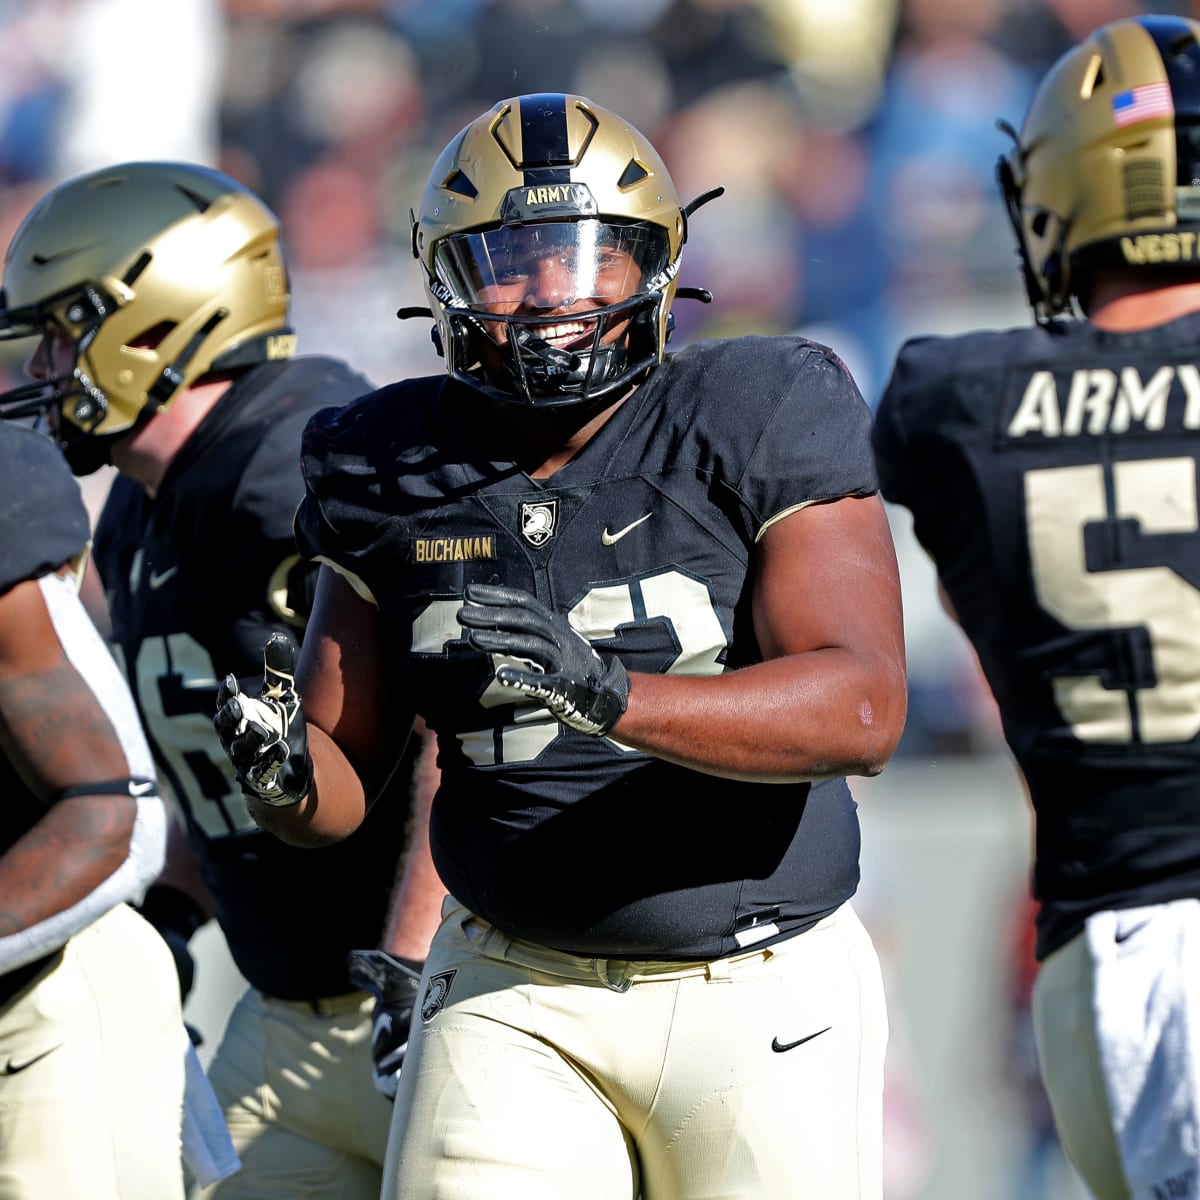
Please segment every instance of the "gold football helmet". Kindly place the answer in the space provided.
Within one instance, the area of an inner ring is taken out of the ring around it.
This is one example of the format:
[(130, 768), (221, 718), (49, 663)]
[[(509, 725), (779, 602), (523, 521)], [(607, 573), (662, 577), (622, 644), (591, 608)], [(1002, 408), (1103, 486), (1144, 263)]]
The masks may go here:
[(1039, 321), (1069, 310), (1072, 297), (1082, 297), (1090, 270), (1107, 266), (1154, 268), (1200, 263), (1200, 22), (1178, 17), (1146, 16), (1106, 24), (1060, 58), (1037, 88), (1019, 134), (1002, 122), (1017, 144), (998, 164), (998, 173), (1016, 235), (1029, 297)]
[[(682, 209), (665, 165), (646, 138), (617, 115), (581, 96), (551, 93), (505, 99), (461, 130), (432, 167), (412, 228), (412, 250), (424, 269), (425, 288), (436, 323), (435, 341), (451, 376), (504, 400), (544, 407), (584, 404), (612, 397), (664, 357), (689, 213), (721, 189)], [(696, 288), (680, 294), (712, 298)], [(426, 312), (402, 309), (401, 317)]]
[(51, 190), (24, 219), (7, 249), (0, 301), (0, 339), (45, 336), (50, 329), (74, 344), (73, 373), (34, 382), (0, 395), (0, 417), (37, 416), (46, 419), (77, 475), (88, 473), (107, 461), (112, 439), (133, 429), (201, 376), (291, 354), (295, 342), (287, 326), (289, 293), (277, 218), (255, 194), (216, 170), (183, 163), (145, 162), (118, 165), (78, 176)]

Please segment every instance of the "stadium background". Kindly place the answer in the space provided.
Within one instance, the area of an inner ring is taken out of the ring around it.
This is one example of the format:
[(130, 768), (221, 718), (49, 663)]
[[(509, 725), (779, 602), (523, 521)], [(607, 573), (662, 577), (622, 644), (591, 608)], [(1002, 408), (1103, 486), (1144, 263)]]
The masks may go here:
[[(718, 184), (727, 192), (693, 219), (681, 282), (713, 289), (712, 306), (678, 302), (675, 343), (742, 332), (800, 332), (836, 347), (873, 405), (905, 336), (1026, 321), (1014, 250), (992, 173), (1007, 140), (992, 125), (997, 116), (1018, 123), (1035, 81), (1059, 53), (1095, 25), (1148, 8), (1122, 0), (0, 0), (0, 242), (48, 187), (81, 170), (137, 158), (180, 158), (218, 166), (258, 190), (283, 218), (301, 349), (343, 356), (377, 381), (440, 370), (424, 321), (396, 322), (396, 308), (424, 302), (408, 245), (409, 212), (435, 154), (463, 124), (499, 98), (540, 90), (578, 91), (621, 112), (660, 147), (685, 201)], [(893, 513), (905, 591), (911, 685), (909, 725), (899, 754), (880, 779), (854, 783), (864, 824), (864, 885), (858, 904), (884, 955), (893, 1025), (888, 1091), (888, 1200), (1072, 1200), (1081, 1194), (1057, 1154), (1032, 1069), (1026, 1020), (1029, 814), (970, 650), (937, 605), (931, 571), (900, 513)], [(214, 926), (198, 934), (199, 981), (187, 1009), (212, 1050), (239, 982)], [(25, 350), (6, 346), (0, 381), (17, 376)], [(94, 512), (109, 481), (102, 472), (83, 485)], [(1190, 12), (1192, 5), (1162, 2), (1153, 11)]]

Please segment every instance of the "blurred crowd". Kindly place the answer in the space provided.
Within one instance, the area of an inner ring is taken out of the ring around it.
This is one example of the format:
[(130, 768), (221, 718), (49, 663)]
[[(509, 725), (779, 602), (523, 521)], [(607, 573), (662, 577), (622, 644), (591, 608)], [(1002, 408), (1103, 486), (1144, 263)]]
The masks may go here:
[[(424, 303), (410, 248), (410, 214), (435, 153), (471, 118), (500, 98), (541, 90), (577, 91), (619, 111), (660, 147), (685, 201), (721, 185), (726, 194), (694, 216), (681, 282), (712, 289), (713, 304), (679, 303), (675, 342), (749, 331), (800, 331), (837, 348), (872, 404), (886, 381), (891, 357), (907, 335), (1027, 321), (1012, 239), (994, 181), (995, 161), (1008, 144), (995, 119), (1018, 123), (1037, 77), (1067, 46), (1098, 24), (1148, 8), (1131, 0), (426, 0), (0, 0), (0, 241), (48, 186), (83, 169), (135, 158), (184, 158), (217, 166), (259, 191), (283, 219), (302, 350), (338, 353), (377, 381), (440, 370), (424, 320), (396, 321), (398, 307)], [(912, 694), (907, 753), (968, 752), (997, 745), (996, 723), (970, 653), (938, 608), (931, 574), (905, 528), (896, 528), (909, 609)], [(1153, 10), (1181, 12), (1190, 6), (1159, 0)], [(9, 356), (0, 372), (19, 372), (20, 359)]]
[[(397, 321), (396, 309), (425, 303), (410, 247), (410, 217), (433, 157), (460, 127), (500, 98), (544, 90), (580, 92), (624, 115), (660, 148), (685, 202), (721, 185), (726, 194), (696, 212), (680, 283), (712, 290), (713, 303), (677, 302), (675, 343), (736, 333), (799, 331), (837, 349), (874, 405), (901, 341), (918, 332), (943, 333), (1029, 321), (1011, 234), (994, 179), (995, 162), (1009, 143), (996, 118), (1018, 124), (1037, 79), (1062, 51), (1100, 23), (1142, 11), (1191, 13), (1193, 5), (1165, 0), (807, 0), (0, 0), (0, 245), (46, 188), (79, 171), (134, 158), (177, 158), (215, 165), (257, 190), (283, 219), (301, 350), (340, 355), (377, 382), (440, 370), (425, 320)], [(911, 710), (901, 757), (994, 752), (1001, 744), (994, 711), (966, 642), (938, 606), (935, 576), (900, 515), (893, 514), (905, 594)], [(1028, 1024), (1029, 950), (1013, 938), (1011, 1042), (1004, 1052), (1031, 1131), (1029, 1159), (1013, 1178), (1013, 1197), (1068, 1194), (1031, 1055)], [(889, 1086), (890, 1197), (918, 1196), (929, 1168), (930, 1135), (902, 1077)], [(0, 382), (20, 374), (22, 351), (0, 345)], [(1013, 929), (1031, 928), (1023, 906)]]

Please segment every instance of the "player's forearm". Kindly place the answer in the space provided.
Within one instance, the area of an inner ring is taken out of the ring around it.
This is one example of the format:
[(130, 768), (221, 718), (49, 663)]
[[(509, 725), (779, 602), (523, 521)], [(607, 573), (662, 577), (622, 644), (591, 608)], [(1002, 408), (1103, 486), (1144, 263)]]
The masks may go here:
[(0, 858), (0, 973), (15, 969), (54, 950), (117, 904), (138, 899), (163, 866), (166, 831), (165, 809), (158, 796), (138, 797), (104, 794), (71, 797), (58, 802)]
[(429, 838), (429, 817), (432, 800), (441, 779), (436, 764), (436, 744), (419, 721), (414, 735), (423, 739), (413, 776), (412, 789), (412, 815), (386, 925), (380, 944), (382, 949), (395, 956), (412, 961), (423, 961), (441, 918), (441, 909), (446, 890), (432, 862)]
[(247, 795), (247, 807), (257, 824), (290, 844), (303, 847), (318, 847), (342, 840), (356, 830), (366, 815), (368, 801), (363, 782), (355, 768), (334, 740), (310, 722), (307, 727), (309, 752), (313, 765), (313, 785), (306, 796), (297, 804), (284, 806), (270, 805), (254, 795)]
[(903, 666), (883, 659), (869, 662), (855, 657), (850, 651), (832, 648), (766, 662), (716, 677), (631, 674), (628, 708), (609, 736), (616, 741), (705, 773), (763, 782), (788, 782), (852, 775), (877, 775), (894, 751), (903, 728), (906, 704)]

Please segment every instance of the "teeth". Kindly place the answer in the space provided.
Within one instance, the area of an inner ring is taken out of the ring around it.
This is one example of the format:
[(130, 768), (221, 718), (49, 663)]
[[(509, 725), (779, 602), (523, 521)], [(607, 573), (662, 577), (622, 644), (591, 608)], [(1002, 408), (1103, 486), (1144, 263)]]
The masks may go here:
[(574, 322), (550, 326), (543, 326), (538, 335), (545, 341), (549, 342), (566, 339), (573, 339), (583, 333), (587, 327), (585, 323), (579, 322)]

